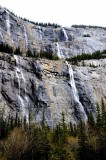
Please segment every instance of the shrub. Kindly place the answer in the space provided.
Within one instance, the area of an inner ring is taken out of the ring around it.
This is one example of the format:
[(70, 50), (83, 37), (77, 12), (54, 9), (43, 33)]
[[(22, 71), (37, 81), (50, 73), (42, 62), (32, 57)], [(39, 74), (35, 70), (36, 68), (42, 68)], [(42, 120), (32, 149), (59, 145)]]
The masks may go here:
[(8, 45), (9, 44), (0, 43), (0, 51), (2, 52), (9, 53), (13, 53), (13, 48)]
[(3, 150), (5, 154), (4, 153), (4, 158), (5, 156), (7, 160), (11, 160), (16, 159), (14, 160), (19, 160), (23, 159), (23, 160), (27, 159), (26, 157), (30, 149), (30, 144), (27, 133), (21, 128), (16, 128), (11, 132), (10, 133), (7, 139), (3, 142), (2, 143)]
[(15, 49), (14, 53), (15, 55), (19, 55), (22, 56), (22, 52), (19, 47)]
[(83, 37), (92, 37), (88, 34), (84, 34), (86, 35), (83, 35)]

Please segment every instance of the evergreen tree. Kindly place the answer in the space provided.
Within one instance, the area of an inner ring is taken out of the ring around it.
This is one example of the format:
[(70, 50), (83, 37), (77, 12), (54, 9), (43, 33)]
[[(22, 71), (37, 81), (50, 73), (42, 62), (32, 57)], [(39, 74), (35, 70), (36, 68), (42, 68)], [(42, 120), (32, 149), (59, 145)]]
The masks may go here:
[(100, 129), (103, 124), (101, 113), (99, 104), (97, 102), (97, 109), (96, 107), (97, 111), (97, 115), (96, 126), (98, 130)]
[(81, 160), (92, 160), (90, 159), (94, 160), (95, 156), (94, 158), (94, 154), (92, 146), (89, 145), (88, 141), (88, 137), (86, 127), (84, 123), (84, 121), (83, 123), (81, 119), (80, 123), (80, 127), (79, 125), (80, 131), (79, 129), (78, 143), (79, 144), (78, 151), (78, 158), (76, 159)]
[(101, 113), (102, 119), (103, 123), (102, 121), (104, 127), (106, 127), (106, 109), (103, 99), (101, 101), (101, 111), (102, 109)]

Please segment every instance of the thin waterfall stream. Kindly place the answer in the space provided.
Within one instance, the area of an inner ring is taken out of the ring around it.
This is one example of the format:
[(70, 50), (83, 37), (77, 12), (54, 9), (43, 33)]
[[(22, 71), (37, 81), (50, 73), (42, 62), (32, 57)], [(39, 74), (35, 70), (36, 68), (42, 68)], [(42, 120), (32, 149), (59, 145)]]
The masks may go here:
[[(75, 101), (76, 102), (77, 102), (79, 108), (78, 108), (82, 117), (82, 119), (85, 123), (87, 120), (87, 116), (85, 112), (84, 108), (79, 99), (79, 97), (75, 82), (74, 77), (72, 66), (66, 61), (66, 66), (67, 64), (70, 78), (70, 83), (72, 90)], [(64, 58), (64, 57), (61, 50), (58, 41), (57, 44), (57, 54), (59, 58)], [(66, 41), (68, 41), (68, 37), (66, 32), (64, 28), (63, 29), (63, 30)]]
[(87, 121), (87, 115), (86, 114), (83, 106), (79, 100), (79, 97), (77, 89), (75, 83), (73, 71), (72, 67), (66, 60), (66, 64), (68, 67), (70, 79), (70, 84), (72, 88), (72, 90), (74, 97), (75, 101), (78, 103), (79, 111), (80, 111), (82, 120), (85, 122)]
[(25, 25), (23, 23), (24, 35), (25, 39), (26, 49), (28, 48), (28, 37)]
[(63, 31), (66, 42), (68, 41), (68, 36), (65, 29), (63, 27), (62, 30)]
[(10, 16), (8, 11), (6, 10), (5, 9), (6, 13), (6, 19), (7, 31), (8, 35), (11, 36), (10, 27)]
[(18, 80), (18, 84), (19, 90), (18, 98), (21, 104), (21, 109), (23, 118), (24, 117), (26, 117), (26, 121), (28, 122), (28, 112), (25, 106), (23, 98), (21, 96), (20, 91), (20, 86), (21, 88), (20, 84), (21, 86), (20, 79), (21, 81), (21, 78), (24, 83), (25, 95), (25, 99), (27, 102), (28, 104), (28, 99), (26, 97), (26, 81), (22, 71), (18, 66), (19, 64), (20, 66), (20, 60), (15, 54), (14, 57), (16, 61), (16, 65), (15, 70), (16, 76)]

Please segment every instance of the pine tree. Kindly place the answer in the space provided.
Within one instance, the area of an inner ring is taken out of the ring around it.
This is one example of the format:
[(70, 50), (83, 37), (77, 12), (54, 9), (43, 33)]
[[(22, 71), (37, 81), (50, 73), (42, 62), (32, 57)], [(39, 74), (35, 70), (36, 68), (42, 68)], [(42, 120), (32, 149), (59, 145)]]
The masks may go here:
[(97, 140), (98, 152), (97, 150), (98, 159), (105, 160), (106, 158), (106, 110), (103, 99), (102, 98), (101, 105), (101, 114), (99, 110), (98, 112), (97, 119)]
[(101, 101), (101, 111), (102, 109), (101, 113), (102, 119), (103, 122), (102, 122), (105, 127), (106, 125), (106, 109), (103, 99)]
[(78, 158), (76, 159), (81, 160), (92, 160), (90, 159), (94, 160), (95, 157), (94, 154), (92, 146), (89, 145), (88, 141), (88, 137), (86, 127), (84, 123), (84, 121), (83, 123), (81, 119), (79, 127), (80, 128), (79, 132), (78, 141), (78, 147), (79, 145), (78, 150)]
[(96, 126), (99, 130), (102, 125), (102, 118), (100, 108), (99, 104), (97, 102), (97, 115)]
[(95, 122), (94, 117), (91, 112), (88, 116), (88, 126), (89, 124), (90, 128), (95, 129)]
[(61, 139), (63, 143), (66, 143), (67, 139), (68, 130), (67, 129), (67, 125), (66, 125), (64, 112), (62, 112), (61, 116), (62, 114), (61, 124), (60, 122), (61, 128)]

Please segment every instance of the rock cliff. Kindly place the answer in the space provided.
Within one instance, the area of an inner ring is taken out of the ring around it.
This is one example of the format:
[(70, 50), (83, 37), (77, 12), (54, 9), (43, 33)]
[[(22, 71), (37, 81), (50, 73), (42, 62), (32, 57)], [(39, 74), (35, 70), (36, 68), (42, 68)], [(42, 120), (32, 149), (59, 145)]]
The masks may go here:
[[(68, 28), (55, 28), (50, 26), (46, 27), (41, 27), (27, 21), (25, 21), (17, 17), (16, 16), (5, 9), (1, 7), (0, 8), (0, 41), (1, 41), (5, 42), (14, 47), (16, 47), (20, 46), (23, 51), (24, 49), (24, 52), (27, 48), (31, 49), (35, 49), (37, 52), (44, 51), (51, 51), (55, 54), (57, 54), (58, 50), (58, 46), (59, 46), (61, 50), (64, 57), (70, 57), (77, 54), (86, 53), (91, 53), (97, 50), (101, 50), (106, 49), (106, 33), (105, 29), (101, 28), (88, 28), (90, 27), (82, 28), (76, 28), (72, 27)], [(88, 35), (90, 36), (85, 36)]]
[[(106, 60), (95, 60), (85, 61), (85, 66), (82, 66), (80, 62), (78, 66), (72, 65), (65, 61), (65, 58), (80, 54), (83, 52), (87, 53), (91, 53), (97, 50), (101, 50), (106, 49), (106, 31), (103, 29), (86, 28), (86, 29), (73, 27), (69, 28), (63, 28), (45, 27), (37, 26), (29, 22), (23, 21), (22, 19), (18, 18), (4, 8), (0, 7), (0, 42), (6, 43), (15, 48), (19, 46), (24, 53), (28, 48), (33, 50), (34, 48), (36, 52), (47, 51), (52, 52), (56, 55), (60, 57), (60, 60), (56, 61), (44, 59), (38, 59), (25, 57), (25, 55), (21, 56), (10, 54), (0, 52), (0, 108), (1, 111), (4, 111), (5, 115), (11, 114), (11, 115), (15, 116), (17, 112), (20, 117), (26, 117), (27, 122), (30, 111), (33, 115), (33, 121), (36, 121), (39, 125), (41, 122), (43, 117), (45, 117), (46, 124), (51, 127), (56, 125), (61, 119), (61, 113), (64, 112), (66, 121), (68, 124), (71, 120), (74, 124), (81, 118), (85, 121), (87, 120), (87, 116), (90, 112), (95, 115), (96, 105), (97, 102), (100, 103), (102, 97), (106, 104), (106, 89), (105, 85), (106, 81)], [(93, 64), (97, 67), (91, 67), (90, 64)], [(89, 37), (83, 36), (89, 34)]]

